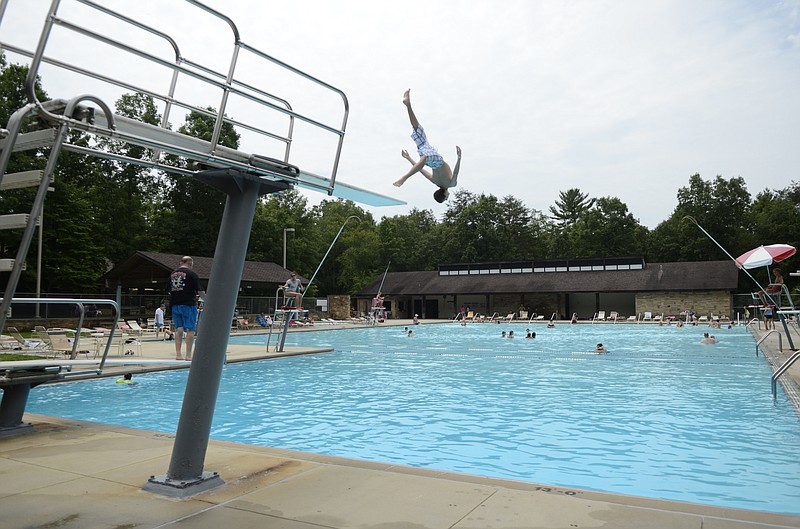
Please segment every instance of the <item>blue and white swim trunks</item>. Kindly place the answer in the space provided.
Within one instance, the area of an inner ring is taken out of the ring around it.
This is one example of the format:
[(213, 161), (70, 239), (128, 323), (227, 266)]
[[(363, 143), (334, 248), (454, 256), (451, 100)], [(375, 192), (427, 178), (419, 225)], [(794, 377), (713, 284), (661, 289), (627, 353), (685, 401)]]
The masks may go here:
[(428, 141), (424, 130), (422, 126), (420, 126), (414, 130), (411, 136), (411, 138), (415, 141), (420, 157), (425, 156), (426, 160), (425, 165), (433, 169), (437, 169), (443, 166), (445, 162), (443, 158), (434, 147), (432, 147)]

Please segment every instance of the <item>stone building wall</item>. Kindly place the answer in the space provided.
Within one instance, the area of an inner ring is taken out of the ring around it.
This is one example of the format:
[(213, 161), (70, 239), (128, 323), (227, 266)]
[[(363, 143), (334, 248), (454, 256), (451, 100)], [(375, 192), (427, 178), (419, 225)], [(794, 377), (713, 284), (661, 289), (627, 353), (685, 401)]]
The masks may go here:
[(351, 303), (349, 295), (328, 295), (328, 307), (329, 317), (335, 319), (339, 320), (350, 319)]
[(564, 296), (560, 294), (554, 294), (550, 293), (544, 294), (529, 293), (524, 295), (516, 294), (503, 295), (499, 294), (493, 296), (492, 303), (493, 310), (504, 316), (512, 312), (518, 315), (521, 307), (528, 312), (528, 318), (533, 312), (542, 315), (549, 319), (552, 313), (556, 313), (560, 315), (564, 313)]
[(733, 312), (732, 297), (729, 292), (710, 291), (702, 292), (674, 291), (676, 292), (645, 292), (636, 294), (636, 310), (639, 315), (648, 311), (655, 315), (678, 316), (683, 310), (693, 310), (697, 316), (720, 316), (724, 318), (732, 317)]

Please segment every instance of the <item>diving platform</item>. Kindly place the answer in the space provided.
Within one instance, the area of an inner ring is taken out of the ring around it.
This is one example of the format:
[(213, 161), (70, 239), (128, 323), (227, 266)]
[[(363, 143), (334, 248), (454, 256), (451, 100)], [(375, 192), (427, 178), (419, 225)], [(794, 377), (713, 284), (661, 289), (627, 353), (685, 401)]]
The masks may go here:
[[(371, 206), (403, 205), (401, 200), (340, 181), (338, 174), (350, 108), (344, 91), (245, 42), (234, 20), (197, 0), (176, 0), (158, 3), (155, 9), (142, 9), (138, 3), (95, 0), (51, 0), (48, 8), (23, 0), (0, 0), (0, 46), (10, 63), (24, 61), (29, 68), (24, 88), (27, 101), (0, 131), (0, 188), (7, 192), (29, 186), (38, 188), (30, 210), (16, 213), (29, 215), (15, 259), (7, 261), (11, 270), (0, 308), (0, 326), (3, 330), (35, 229), (63, 150), (145, 168), (156, 178), (159, 171), (194, 179), (225, 193), (226, 200), (212, 267), (200, 333), (191, 367), (168, 473), (149, 480), (147, 487), (162, 494), (186, 497), (222, 482), (203, 467), (229, 333), (257, 202), (261, 196), (291, 189), (309, 190)], [(42, 362), (31, 380), (6, 387), (0, 409), (1, 426), (12, 428), (21, 421), (28, 391), (42, 381), (57, 379), (68, 366)], [(13, 153), (36, 149), (45, 166), (27, 173), (5, 174)], [(20, 27), (42, 29), (34, 47)], [(38, 79), (53, 99), (39, 100)], [(10, 366), (6, 373), (18, 383), (21, 372)]]

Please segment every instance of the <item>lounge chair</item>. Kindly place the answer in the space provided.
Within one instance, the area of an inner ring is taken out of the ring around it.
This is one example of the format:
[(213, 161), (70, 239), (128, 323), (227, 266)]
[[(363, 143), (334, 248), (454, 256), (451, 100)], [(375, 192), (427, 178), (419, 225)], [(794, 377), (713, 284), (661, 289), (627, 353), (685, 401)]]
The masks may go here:
[(626, 321), (630, 322), (634, 322), (638, 321), (637, 316), (633, 315), (634, 316), (629, 316)]
[(13, 339), (17, 347), (26, 350), (41, 350), (46, 348), (46, 344), (40, 340), (28, 340), (23, 337), (16, 327), (10, 326), (6, 330)]
[(129, 328), (129, 333), (139, 335), (137, 336), (142, 336), (145, 331), (145, 329), (140, 326), (136, 320), (129, 320), (126, 322)]
[(599, 311), (597, 314), (595, 319), (598, 320), (604, 320), (606, 319), (605, 315), (605, 311)]
[[(132, 335), (119, 332), (115, 332), (109, 349), (110, 353), (112, 348), (117, 348), (117, 356), (142, 356), (142, 345), (138, 338)], [(104, 351), (109, 339), (110, 335), (106, 335), (103, 339), (98, 340), (96, 349), (95, 358)]]
[(614, 311), (611, 311), (607, 319), (615, 322), (619, 319), (621, 318), (618, 313), (619, 312)]
[(50, 350), (53, 354), (54, 359), (60, 353), (66, 355), (73, 359), (81, 354), (85, 355), (88, 360), (90, 351), (86, 349), (80, 348), (73, 353), (73, 344), (67, 336), (65, 330), (51, 330), (47, 332), (50, 339)]
[(503, 317), (503, 321), (513, 321), (515, 314), (516, 313), (509, 313), (504, 319)]

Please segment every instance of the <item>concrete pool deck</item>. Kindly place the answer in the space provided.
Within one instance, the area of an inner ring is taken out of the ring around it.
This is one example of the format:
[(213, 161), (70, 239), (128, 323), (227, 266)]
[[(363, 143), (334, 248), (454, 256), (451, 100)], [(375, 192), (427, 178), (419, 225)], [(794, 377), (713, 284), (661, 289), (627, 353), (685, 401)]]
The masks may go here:
[[(800, 528), (800, 516), (786, 515), (643, 498), (459, 474), (227, 442), (210, 441), (204, 469), (218, 472), (226, 484), (185, 500), (169, 498), (141, 490), (150, 475), (162, 474), (168, 469), (174, 435), (29, 414), (24, 418), (34, 424), (35, 432), (0, 441), (0, 528), (45, 528), (252, 528), (304, 529), (337, 528), (574, 528), (578, 527), (744, 529), (789, 527)], [(174, 359), (174, 344), (143, 339), (143, 357)], [(229, 346), (229, 362), (265, 357), (264, 346)], [(302, 354), (310, 351), (295, 348), (290, 354)]]

